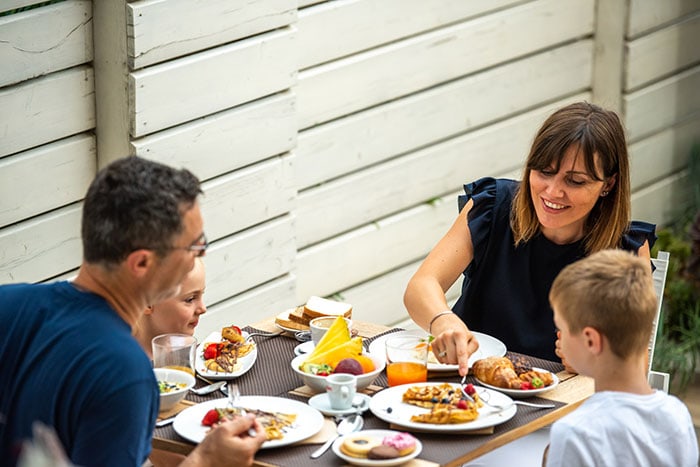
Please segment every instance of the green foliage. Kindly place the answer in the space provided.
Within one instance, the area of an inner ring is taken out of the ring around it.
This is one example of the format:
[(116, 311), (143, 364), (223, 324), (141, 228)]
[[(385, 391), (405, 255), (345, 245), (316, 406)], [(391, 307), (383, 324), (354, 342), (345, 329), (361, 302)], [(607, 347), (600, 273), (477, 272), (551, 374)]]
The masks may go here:
[(658, 239), (652, 250), (652, 256), (656, 256), (660, 250), (670, 252), (670, 260), (662, 305), (662, 313), (652, 369), (671, 374), (671, 392), (682, 393), (693, 380), (700, 356), (700, 279), (692, 265), (698, 264), (700, 252), (699, 236), (700, 231), (700, 147), (694, 146), (691, 156), (689, 167), (692, 197), (688, 206), (680, 212), (676, 223), (657, 232)]

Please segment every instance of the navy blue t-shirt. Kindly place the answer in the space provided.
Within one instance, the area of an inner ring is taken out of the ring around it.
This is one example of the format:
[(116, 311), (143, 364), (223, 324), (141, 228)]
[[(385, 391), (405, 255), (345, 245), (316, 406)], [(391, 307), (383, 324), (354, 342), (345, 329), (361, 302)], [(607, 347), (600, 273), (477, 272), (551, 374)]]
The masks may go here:
[(149, 359), (132, 335), (129, 325), (100, 296), (80, 291), (68, 282), (38, 285), (20, 284), (0, 286), (0, 460), (14, 466), (21, 441), (32, 437), (32, 422), (39, 421), (54, 428), (71, 461), (80, 466), (141, 466), (150, 452), (152, 432), (158, 411), (159, 395), (157, 383)]
[[(479, 331), (497, 338), (504, 342), (509, 350), (554, 361), (559, 361), (554, 352), (556, 335), (552, 312), (548, 299), (549, 290), (558, 273), (566, 266), (586, 256), (585, 249), (582, 241), (564, 245), (555, 244), (541, 234), (516, 248), (510, 222), (512, 200), (519, 185), (517, 181), (503, 179), (483, 178), (464, 186), (466, 194), (459, 197), (459, 210), (472, 198), (475, 202), (467, 217), (474, 248), (474, 258), (464, 273), (462, 294), (453, 309), (473, 331)], [(632, 222), (621, 243), (623, 249), (636, 252), (647, 240), (651, 248), (656, 239), (654, 225), (642, 222)]]

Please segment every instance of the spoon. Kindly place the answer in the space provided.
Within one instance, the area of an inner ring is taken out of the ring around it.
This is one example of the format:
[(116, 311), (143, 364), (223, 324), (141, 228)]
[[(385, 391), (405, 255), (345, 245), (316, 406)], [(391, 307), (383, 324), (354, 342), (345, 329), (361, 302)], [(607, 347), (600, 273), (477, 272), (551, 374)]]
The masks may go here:
[(332, 444), (339, 437), (361, 430), (363, 426), (364, 421), (361, 415), (355, 414), (344, 419), (337, 425), (337, 433), (327, 441), (318, 449), (312, 453), (310, 457), (313, 459), (320, 457)]
[(207, 385), (197, 389), (190, 389), (191, 392), (197, 395), (204, 395), (209, 394), (218, 390), (222, 388), (226, 383), (226, 381), (220, 381), (215, 383)]

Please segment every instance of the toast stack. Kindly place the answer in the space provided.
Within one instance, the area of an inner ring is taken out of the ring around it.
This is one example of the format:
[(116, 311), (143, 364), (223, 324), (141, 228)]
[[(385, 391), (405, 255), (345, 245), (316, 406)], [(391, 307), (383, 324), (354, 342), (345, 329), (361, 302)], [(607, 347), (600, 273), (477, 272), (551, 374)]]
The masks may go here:
[(352, 305), (345, 303), (323, 298), (316, 296), (311, 296), (305, 305), (284, 311), (277, 316), (275, 320), (276, 324), (283, 328), (302, 331), (303, 330), (309, 330), (309, 322), (314, 318), (326, 316), (342, 316), (346, 318), (351, 318), (352, 314)]

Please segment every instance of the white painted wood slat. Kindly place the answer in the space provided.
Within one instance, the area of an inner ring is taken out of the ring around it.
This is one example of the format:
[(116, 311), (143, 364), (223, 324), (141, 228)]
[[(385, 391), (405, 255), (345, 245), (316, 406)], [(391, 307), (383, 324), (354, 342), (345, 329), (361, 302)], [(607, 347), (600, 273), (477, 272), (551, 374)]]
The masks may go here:
[(295, 99), (290, 90), (262, 99), (185, 124), (131, 141), (132, 153), (174, 166), (183, 166), (194, 172), (202, 181), (256, 162), (274, 155), (289, 151), (295, 146), (297, 137)]
[(293, 172), (293, 156), (287, 155), (269, 160), (216, 178), (202, 185), (204, 195), (201, 205), (207, 235), (210, 240), (215, 240), (289, 212), (293, 206), (296, 195)]
[(299, 100), (300, 128), (305, 128), (432, 86), (523, 55), (554, 46), (560, 43), (590, 34), (593, 29), (594, 2), (590, 0), (544, 0), (526, 4), (452, 26), (300, 72), (297, 92)]
[[(296, 152), (298, 156), (298, 183), (301, 190), (433, 142), (497, 120), (535, 106), (544, 101), (570, 94), (590, 86), (592, 41), (584, 40), (501, 66), (331, 122), (301, 132)], [(494, 93), (498, 93), (498, 99), (494, 99)]]
[(82, 254), (82, 248), (80, 232), (80, 222), (82, 205), (71, 205), (13, 226), (0, 230), (0, 284), (23, 282), (38, 282), (59, 275), (80, 265)]
[(136, 69), (185, 55), (287, 25), (296, 21), (296, 0), (144, 0), (127, 3), (127, 43), (130, 68)]
[(625, 91), (632, 90), (663, 77), (670, 75), (692, 64), (700, 62), (700, 14), (687, 20), (641, 37), (627, 44), (627, 71), (625, 75)]
[(693, 146), (700, 142), (700, 111), (696, 117), (664, 130), (630, 145), (631, 177), (633, 191), (669, 176), (687, 166)]
[(405, 264), (432, 248), (434, 242), (444, 234), (452, 223), (457, 214), (456, 193), (446, 196), (430, 204), (426, 203), (398, 214), (300, 251), (296, 258), (297, 292), (297, 302), (302, 303), (311, 295), (326, 296), (364, 281), (369, 277), (374, 277), (393, 269), (398, 265)]
[[(290, 273), (279, 278), (209, 307), (207, 313), (201, 317), (195, 333), (200, 343), (213, 331), (220, 331), (222, 327), (234, 324), (241, 327), (255, 323), (294, 306), (296, 302), (295, 290), (296, 280), (295, 276)], [(206, 292), (203, 299), (208, 300)]]
[(300, 11), (298, 24), (299, 36), (300, 69), (302, 69), (422, 32), (512, 5), (521, 0), (433, 0), (429, 2), (422, 0), (336, 0), (311, 8), (307, 8)]
[(4, 226), (71, 203), (81, 200), (96, 172), (95, 140), (92, 135), (83, 134), (45, 145), (38, 148), (11, 156), (0, 160), (0, 226)]
[(59, 3), (0, 18), (0, 57), (2, 57), (2, 73), (0, 73), (0, 86), (13, 84), (56, 71), (68, 68), (91, 61), (93, 56), (92, 37), (92, 3), (88, 0), (69, 0)]
[(700, 65), (686, 71), (625, 96), (624, 101), (625, 109), (624, 116), (629, 142), (634, 142), (645, 136), (671, 126), (697, 112), (700, 106)]
[(463, 135), (325, 184), (300, 194), (297, 215), (297, 237), (300, 248), (395, 212), (442, 194), (459, 189), (465, 183), (484, 176), (520, 169), (527, 154), (534, 134), (543, 120), (552, 111), (553, 105), (545, 108)]
[(629, 8), (627, 34), (628, 38), (633, 38), (648, 32), (648, 31), (673, 21), (683, 16), (691, 13), (700, 10), (700, 3), (696, 0), (666, 0), (662, 1), (654, 0), (629, 0)]
[(295, 29), (287, 27), (282, 29), (151, 67), (131, 73), (129, 80), (131, 135), (135, 137), (141, 136), (235, 106), (289, 88), (294, 82), (296, 75)]
[(207, 302), (216, 303), (290, 272), (294, 265), (295, 249), (293, 220), (292, 216), (286, 215), (282, 217), (230, 237), (214, 242), (207, 251)]
[(632, 199), (632, 218), (643, 220), (660, 225), (667, 225), (671, 222), (678, 219), (678, 217), (687, 206), (691, 195), (690, 190), (691, 182), (688, 171), (684, 170), (664, 179), (633, 194)]
[(58, 72), (17, 85), (0, 89), (0, 157), (37, 146), (91, 129), (95, 123), (94, 82), (92, 69), (86, 66), (81, 66)]

